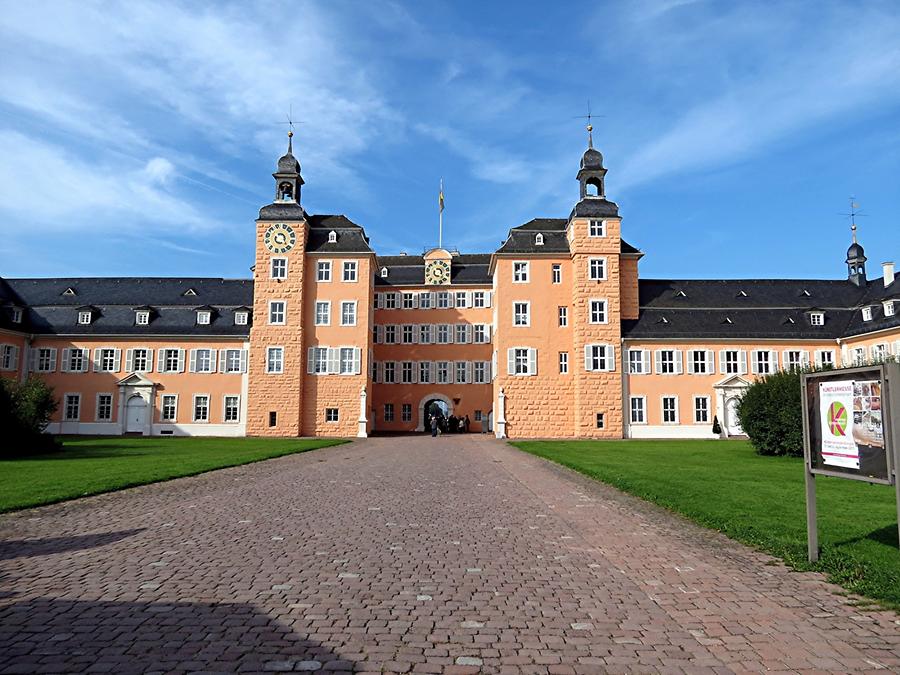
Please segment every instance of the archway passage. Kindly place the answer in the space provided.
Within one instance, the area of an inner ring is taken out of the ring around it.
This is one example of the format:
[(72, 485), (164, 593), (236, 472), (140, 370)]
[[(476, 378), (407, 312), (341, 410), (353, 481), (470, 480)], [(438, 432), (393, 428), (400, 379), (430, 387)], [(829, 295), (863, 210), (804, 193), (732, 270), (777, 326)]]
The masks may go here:
[(418, 418), (416, 426), (416, 431), (430, 431), (430, 416), (433, 414), (439, 414), (439, 420), (443, 420), (446, 424), (446, 419), (453, 414), (453, 404), (450, 399), (442, 394), (436, 393), (431, 393), (421, 398), (418, 408)]

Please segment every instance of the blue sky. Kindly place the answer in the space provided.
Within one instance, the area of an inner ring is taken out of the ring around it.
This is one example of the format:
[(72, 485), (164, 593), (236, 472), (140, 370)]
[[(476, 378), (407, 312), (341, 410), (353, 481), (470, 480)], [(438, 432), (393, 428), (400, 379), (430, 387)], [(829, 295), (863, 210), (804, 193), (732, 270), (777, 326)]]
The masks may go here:
[(849, 232), (846, 213), (850, 194), (861, 203), (860, 238), (869, 255), (870, 277), (880, 273), (879, 262), (900, 257), (900, 6), (895, 2), (721, 2), (681, 0), (565, 3), (523, 2), (329, 2), (316, 3), (11, 3), (0, 16), (0, 276), (181, 275), (247, 277), (253, 260), (253, 227), (259, 206), (272, 200), (274, 163), (285, 148), (285, 114), (292, 107), (297, 126), (294, 147), (304, 169), (303, 204), (310, 213), (343, 213), (366, 228), (378, 253), (417, 252), (437, 241), (437, 182), (445, 183), (445, 242), (467, 252), (495, 250), (510, 228), (536, 217), (566, 217), (577, 198), (575, 175), (587, 139), (581, 116), (589, 98), (596, 115), (594, 141), (606, 158), (608, 196), (620, 204), (625, 238), (646, 252), (640, 268), (643, 278), (842, 277)]

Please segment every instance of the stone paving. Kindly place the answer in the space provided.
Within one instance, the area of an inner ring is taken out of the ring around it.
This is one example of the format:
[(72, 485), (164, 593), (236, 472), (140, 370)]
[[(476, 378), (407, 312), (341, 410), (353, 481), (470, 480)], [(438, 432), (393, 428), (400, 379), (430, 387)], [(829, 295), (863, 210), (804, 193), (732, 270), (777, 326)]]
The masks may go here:
[(565, 673), (900, 672), (900, 615), (858, 609), (815, 574), (792, 573), (769, 558), (646, 504), (493, 440), (475, 436), (380, 438), (0, 517), (0, 672), (220, 672)]

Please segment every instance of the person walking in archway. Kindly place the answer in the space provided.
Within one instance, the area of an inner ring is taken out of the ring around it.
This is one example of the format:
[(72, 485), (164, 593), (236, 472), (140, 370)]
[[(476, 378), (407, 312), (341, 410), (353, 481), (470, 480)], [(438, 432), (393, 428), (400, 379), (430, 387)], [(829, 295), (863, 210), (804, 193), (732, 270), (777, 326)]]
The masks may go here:
[(432, 415), (430, 420), (431, 434), (432, 437), (436, 437), (438, 429), (438, 420), (436, 415)]

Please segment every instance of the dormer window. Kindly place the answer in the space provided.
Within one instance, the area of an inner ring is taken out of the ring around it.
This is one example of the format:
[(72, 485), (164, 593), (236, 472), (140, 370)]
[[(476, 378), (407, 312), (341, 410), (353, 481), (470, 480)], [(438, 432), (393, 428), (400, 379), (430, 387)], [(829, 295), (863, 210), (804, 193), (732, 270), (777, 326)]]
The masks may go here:
[(894, 316), (895, 312), (894, 301), (892, 300), (888, 300), (883, 303), (885, 317)]
[(89, 325), (92, 320), (92, 312), (88, 310), (78, 311), (78, 324), (83, 325)]
[(824, 326), (824, 312), (812, 312), (810, 315), (810, 322), (812, 326)]
[(11, 319), (13, 323), (22, 323), (22, 308), (13, 307), (11, 311)]
[(589, 237), (606, 237), (606, 220), (593, 219), (589, 221)]
[(872, 307), (862, 307), (862, 317), (863, 321), (871, 321), (873, 317), (872, 312)]
[(249, 312), (245, 311), (236, 311), (234, 315), (234, 325), (248, 325)]
[(183, 294), (183, 296), (188, 297), (196, 296), (197, 295), (196, 291), (192, 288), (188, 288)]
[(686, 293), (682, 290), (678, 290), (675, 294), (675, 297), (680, 297), (682, 298), (687, 297)]
[(538, 246), (543, 246), (544, 244), (544, 236), (542, 233), (538, 233), (535, 237), (535, 245)]
[(201, 310), (197, 312), (197, 325), (209, 325), (211, 320), (211, 311), (207, 310)]
[(73, 296), (77, 295), (76, 291), (72, 287), (68, 287), (62, 294), (64, 296)]
[(149, 310), (137, 310), (135, 317), (135, 324), (141, 326), (145, 326), (149, 324), (149, 320), (150, 314)]
[(381, 278), (387, 278), (388, 276), (388, 268), (386, 267), (382, 267), (380, 271), (380, 274)]
[(329, 232), (328, 237), (328, 243), (336, 243), (337, 241), (337, 233), (333, 230)]

